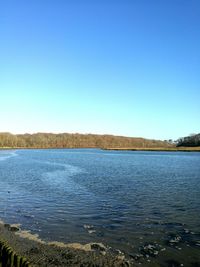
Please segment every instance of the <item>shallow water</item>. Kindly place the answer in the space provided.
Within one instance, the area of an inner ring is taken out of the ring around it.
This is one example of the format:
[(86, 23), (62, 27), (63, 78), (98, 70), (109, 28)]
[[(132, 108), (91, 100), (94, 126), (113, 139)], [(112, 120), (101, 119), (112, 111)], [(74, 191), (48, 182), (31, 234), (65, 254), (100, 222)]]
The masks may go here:
[[(23, 229), (29, 229), (34, 233), (38, 233), (40, 237), (48, 241), (77, 242), (101, 242), (115, 249), (119, 249), (135, 260), (138, 265), (141, 261), (146, 266), (183, 266), (200, 266), (200, 153), (182, 152), (132, 152), (106, 151), (91, 149), (66, 149), (56, 150), (32, 150), (0, 151), (0, 218), (9, 223), (21, 223)], [(153, 245), (152, 251), (148, 245)]]

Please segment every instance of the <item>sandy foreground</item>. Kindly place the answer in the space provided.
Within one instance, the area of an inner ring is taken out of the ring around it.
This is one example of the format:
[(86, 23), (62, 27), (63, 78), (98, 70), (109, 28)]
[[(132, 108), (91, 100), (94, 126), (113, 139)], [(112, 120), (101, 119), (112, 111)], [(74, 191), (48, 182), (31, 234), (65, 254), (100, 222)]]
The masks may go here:
[(106, 247), (100, 243), (91, 243), (82, 245), (78, 243), (67, 244), (56, 242), (47, 243), (43, 240), (39, 239), (37, 235), (33, 235), (26, 231), (21, 231), (18, 225), (13, 225), (5, 224), (0, 220), (0, 240), (6, 242), (18, 255), (23, 256), (29, 261), (32, 267), (39, 266), (61, 266), (78, 266), (82, 267), (87, 266), (91, 266), (95, 267), (99, 266), (117, 267), (134, 266), (133, 262), (129, 260), (125, 259), (124, 255), (120, 251), (116, 252)]

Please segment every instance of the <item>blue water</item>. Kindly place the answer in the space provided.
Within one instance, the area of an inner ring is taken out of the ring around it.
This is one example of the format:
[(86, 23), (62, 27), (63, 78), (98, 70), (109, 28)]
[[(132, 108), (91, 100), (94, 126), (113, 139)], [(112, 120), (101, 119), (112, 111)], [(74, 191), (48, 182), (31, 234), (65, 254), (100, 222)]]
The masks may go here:
[[(155, 257), (144, 257), (139, 260), (149, 266), (171, 266), (170, 259), (186, 266), (200, 266), (200, 153), (182, 152), (131, 152), (107, 151), (91, 149), (66, 149), (56, 150), (22, 150), (12, 151), (4, 150), (0, 151), (0, 219), (10, 223), (20, 223), (23, 229), (27, 229), (48, 241), (55, 240), (65, 242), (101, 242), (115, 249), (119, 249), (129, 256), (134, 258), (137, 253), (141, 253), (143, 247), (148, 244), (156, 244), (160, 253)], [(168, 243), (175, 236), (180, 236), (182, 240), (178, 243)]]

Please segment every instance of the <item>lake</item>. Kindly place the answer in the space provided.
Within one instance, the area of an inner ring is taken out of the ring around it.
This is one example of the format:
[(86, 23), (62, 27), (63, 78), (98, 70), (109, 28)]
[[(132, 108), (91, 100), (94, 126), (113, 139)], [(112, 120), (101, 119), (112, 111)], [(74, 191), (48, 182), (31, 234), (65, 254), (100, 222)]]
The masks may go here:
[(75, 242), (85, 243), (92, 242), (101, 242), (115, 250), (121, 250), (129, 257), (134, 258), (137, 264), (141, 263), (145, 266), (200, 266), (200, 153), (184, 152), (153, 152), (131, 151), (107, 151), (95, 149), (62, 149), (30, 150), (0, 150), (0, 219), (8, 223), (20, 223), (22, 228), (37, 234), (46, 241), (59, 241), (68, 243)]

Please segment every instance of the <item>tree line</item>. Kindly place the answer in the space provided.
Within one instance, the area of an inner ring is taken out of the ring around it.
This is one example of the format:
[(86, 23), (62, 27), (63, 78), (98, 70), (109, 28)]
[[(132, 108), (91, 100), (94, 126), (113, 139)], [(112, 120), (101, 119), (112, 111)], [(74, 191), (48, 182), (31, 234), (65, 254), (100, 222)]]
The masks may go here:
[(180, 138), (177, 141), (177, 145), (178, 147), (182, 146), (189, 147), (193, 147), (200, 146), (200, 134), (192, 134), (192, 135)]
[(138, 138), (118, 136), (108, 135), (85, 134), (81, 134), (75, 133), (77, 134), (63, 133), (59, 134), (47, 133), (25, 134), (16, 134), (16, 135), (9, 133), (0, 133), (0, 147), (30, 148), (154, 148), (158, 147), (162, 148), (173, 146), (169, 142), (165, 141), (145, 139), (143, 138)]

